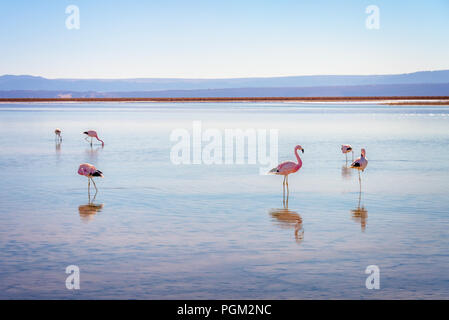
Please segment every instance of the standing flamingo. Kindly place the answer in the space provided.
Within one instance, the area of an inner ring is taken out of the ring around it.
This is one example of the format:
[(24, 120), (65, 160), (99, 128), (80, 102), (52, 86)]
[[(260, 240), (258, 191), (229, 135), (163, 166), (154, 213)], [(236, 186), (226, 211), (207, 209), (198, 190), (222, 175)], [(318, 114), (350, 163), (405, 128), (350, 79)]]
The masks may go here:
[(55, 139), (60, 142), (62, 141), (61, 132), (62, 132), (61, 129), (57, 128), (56, 128), (54, 132), (55, 134)]
[(102, 143), (103, 148), (104, 146), (104, 142), (100, 139), (99, 138), (96, 131), (92, 130), (88, 130), (90, 131), (86, 131), (82, 133), (86, 135), (86, 142), (89, 136), (90, 137), (91, 137), (90, 145), (92, 146), (92, 142), (93, 138), (95, 138)]
[(102, 172), (98, 170), (93, 165), (86, 163), (84, 163), (79, 166), (78, 173), (80, 175), (86, 176), (88, 179), (88, 188), (89, 200), (90, 198), (90, 183), (91, 179), (93, 183), (97, 193), (99, 191), (98, 190), (95, 183), (93, 179), (93, 177), (99, 177), (103, 178), (104, 176)]
[(301, 150), (303, 154), (304, 153), (304, 149), (299, 145), (298, 145), (294, 148), (294, 152), (298, 162), (297, 163), (292, 161), (286, 161), (280, 164), (276, 167), (269, 171), (269, 173), (278, 175), (282, 175), (284, 176), (283, 185), (283, 189), (284, 199), (285, 197), (285, 184), (287, 187), (287, 200), (288, 198), (289, 191), (288, 184), (288, 176), (289, 174), (297, 172), (302, 166), (302, 161), (298, 154), (298, 150)]
[(359, 179), (360, 189), (361, 191), (361, 180), (360, 171), (362, 171), (363, 172), (367, 166), (368, 162), (367, 158), (366, 157), (366, 152), (364, 148), (362, 148), (361, 151), (361, 156), (354, 161), (351, 165), (350, 167), (358, 170), (359, 175)]
[(342, 153), (346, 155), (346, 163), (348, 159), (347, 158), (347, 154), (350, 152), (352, 152), (352, 161), (354, 161), (354, 154), (353, 149), (351, 145), (347, 144), (348, 145), (341, 145), (341, 149)]

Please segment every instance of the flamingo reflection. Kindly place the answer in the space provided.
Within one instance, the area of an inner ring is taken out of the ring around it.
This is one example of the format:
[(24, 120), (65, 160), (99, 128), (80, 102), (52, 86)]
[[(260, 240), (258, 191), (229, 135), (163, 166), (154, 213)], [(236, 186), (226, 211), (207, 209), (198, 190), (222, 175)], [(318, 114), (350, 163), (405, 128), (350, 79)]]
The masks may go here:
[(294, 227), (295, 233), (294, 231), (295, 239), (298, 244), (302, 242), (304, 238), (304, 234), (303, 223), (301, 216), (296, 212), (288, 209), (288, 196), (287, 199), (284, 203), (284, 207), (281, 209), (271, 209), (269, 212), (272, 217), (278, 222), (278, 226), (282, 228), (290, 228)]
[(94, 162), (97, 160), (100, 149), (101, 150), (105, 147), (101, 146), (96, 147), (98, 148), (93, 148), (91, 145), (91, 147), (85, 150), (87, 155), (89, 159), (89, 161)]
[(352, 218), (355, 222), (360, 223), (362, 232), (364, 232), (366, 228), (367, 222), (368, 212), (363, 205), (361, 207), (361, 192), (360, 190), (359, 195), (358, 204), (356, 209), (351, 210)]
[(57, 141), (55, 143), (55, 150), (57, 159), (59, 160), (61, 152), (61, 142)]
[(80, 205), (78, 208), (80, 217), (82, 221), (87, 222), (91, 221), (95, 215), (96, 213), (101, 211), (104, 205), (102, 204), (97, 204), (89, 203), (84, 205)]
[(92, 199), (91, 200), (90, 191), (88, 194), (88, 204), (82, 205), (81, 204), (78, 208), (80, 217), (82, 221), (87, 222), (91, 221), (95, 215), (97, 213), (101, 211), (104, 205), (102, 204), (94, 204), (94, 201), (96, 197), (97, 193), (97, 191)]
[(349, 179), (350, 178), (352, 174), (352, 170), (351, 168), (344, 165), (345, 166), (342, 166), (341, 170), (341, 174), (342, 178), (347, 179)]

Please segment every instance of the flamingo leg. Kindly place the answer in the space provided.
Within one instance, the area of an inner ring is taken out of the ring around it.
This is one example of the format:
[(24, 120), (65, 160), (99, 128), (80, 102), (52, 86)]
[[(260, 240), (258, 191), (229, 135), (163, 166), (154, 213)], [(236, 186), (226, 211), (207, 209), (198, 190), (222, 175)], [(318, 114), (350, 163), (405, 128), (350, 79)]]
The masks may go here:
[(352, 161), (354, 161), (354, 152), (352, 150)]
[(92, 147), (93, 142), (93, 138), (91, 138), (90, 144)]
[(358, 201), (359, 199), (358, 204), (358, 208), (360, 208), (361, 198), (361, 190), (360, 190), (359, 194), (359, 198)]
[(286, 176), (284, 176), (283, 185), (283, 204), (285, 208), (285, 182)]
[(92, 178), (92, 182), (96, 190), (97, 193), (98, 191), (98, 190), (95, 183), (93, 179)]
[[(88, 203), (91, 204), (92, 204), (95, 199), (98, 192), (98, 190), (93, 179), (89, 177), (88, 178)], [(91, 200), (90, 187), (90, 183), (92, 179), (92, 183), (93, 183), (96, 190), (96, 191), (92, 199)]]
[(361, 192), (361, 179), (360, 170), (358, 170), (359, 176), (359, 180), (360, 190), (360, 194)]
[(88, 190), (88, 204), (91, 204), (91, 199), (90, 190)]
[(287, 203), (288, 201), (289, 193), (288, 178), (288, 174), (286, 177), (287, 194)]

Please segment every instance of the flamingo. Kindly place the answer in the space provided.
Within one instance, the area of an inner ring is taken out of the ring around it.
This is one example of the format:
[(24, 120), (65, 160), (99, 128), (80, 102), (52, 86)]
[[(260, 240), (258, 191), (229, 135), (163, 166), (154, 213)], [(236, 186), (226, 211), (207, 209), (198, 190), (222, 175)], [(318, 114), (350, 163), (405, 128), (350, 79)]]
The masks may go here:
[(360, 189), (361, 191), (361, 180), (360, 171), (364, 171), (368, 164), (368, 161), (366, 157), (366, 152), (364, 148), (362, 148), (361, 151), (361, 156), (354, 161), (351, 165), (350, 167), (358, 170), (359, 175), (359, 179)]
[(90, 144), (92, 147), (92, 142), (93, 138), (95, 138), (102, 143), (103, 148), (104, 146), (104, 142), (100, 139), (99, 138), (97, 132), (93, 130), (89, 130), (82, 133), (86, 135), (86, 142), (89, 136), (90, 138), (91, 136), (91, 140)]
[(60, 142), (62, 141), (61, 132), (62, 132), (61, 129), (57, 128), (56, 128), (54, 132), (55, 134), (55, 139)]
[(96, 190), (97, 193), (99, 191), (98, 190), (95, 183), (93, 179), (93, 177), (99, 177), (103, 178), (104, 177), (103, 173), (99, 170), (98, 170), (92, 165), (88, 163), (84, 163), (79, 166), (78, 173), (80, 175), (86, 176), (88, 179), (88, 188), (89, 200), (90, 198), (90, 183), (91, 179), (93, 184)]
[(298, 150), (301, 150), (303, 154), (304, 153), (304, 149), (299, 145), (298, 145), (294, 148), (294, 152), (298, 162), (297, 163), (293, 161), (286, 161), (280, 164), (276, 167), (269, 171), (269, 173), (278, 175), (282, 175), (284, 176), (283, 185), (283, 189), (284, 199), (285, 197), (285, 184), (287, 187), (287, 200), (288, 198), (289, 191), (288, 184), (288, 176), (289, 174), (297, 172), (302, 166), (302, 161), (298, 154)]
[(354, 161), (354, 154), (353, 149), (351, 145), (347, 144), (348, 145), (341, 145), (341, 149), (342, 153), (346, 155), (346, 162), (347, 160), (347, 154), (350, 152), (352, 152), (352, 161)]

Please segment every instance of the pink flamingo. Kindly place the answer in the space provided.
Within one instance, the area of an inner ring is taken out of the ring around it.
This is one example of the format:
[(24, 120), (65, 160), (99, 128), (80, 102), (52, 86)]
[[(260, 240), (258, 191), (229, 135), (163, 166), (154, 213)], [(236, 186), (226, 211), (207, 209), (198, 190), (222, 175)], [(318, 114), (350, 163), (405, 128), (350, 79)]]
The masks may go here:
[(286, 161), (280, 164), (276, 167), (269, 171), (269, 173), (278, 175), (282, 175), (284, 176), (283, 185), (283, 190), (285, 196), (285, 184), (287, 187), (287, 202), (288, 200), (289, 189), (288, 186), (288, 176), (289, 174), (297, 172), (302, 166), (302, 161), (298, 154), (298, 150), (301, 150), (303, 154), (304, 153), (304, 149), (299, 145), (298, 145), (294, 148), (294, 152), (298, 162), (297, 163), (293, 161)]
[(346, 155), (346, 162), (347, 160), (347, 153), (352, 152), (352, 161), (354, 161), (354, 156), (353, 149), (351, 145), (347, 144), (348, 145), (341, 145), (341, 149), (342, 153)]
[(90, 131), (86, 131), (82, 133), (86, 135), (86, 142), (89, 136), (90, 138), (91, 136), (91, 140), (90, 144), (92, 147), (92, 142), (93, 138), (95, 138), (102, 143), (103, 148), (104, 146), (104, 142), (100, 139), (99, 138), (96, 131), (92, 130), (88, 130)]
[(350, 167), (358, 170), (359, 175), (359, 179), (360, 189), (361, 191), (361, 180), (360, 171), (364, 171), (368, 164), (368, 161), (366, 157), (366, 152), (364, 148), (362, 148), (361, 151), (361, 156), (354, 161), (351, 165)]
[(60, 142), (62, 141), (61, 132), (62, 132), (61, 129), (57, 128), (56, 128), (54, 132), (55, 132), (55, 139)]
[(93, 183), (97, 193), (99, 191), (98, 190), (95, 183), (93, 179), (93, 177), (99, 177), (103, 178), (104, 176), (102, 172), (98, 170), (93, 165), (86, 163), (84, 163), (79, 166), (78, 173), (80, 175), (86, 176), (88, 179), (88, 192), (90, 196), (90, 183), (91, 179)]

